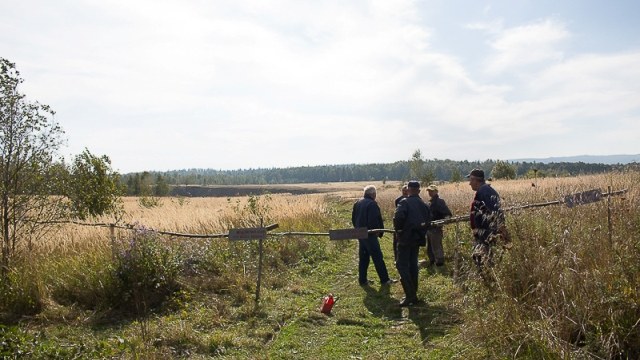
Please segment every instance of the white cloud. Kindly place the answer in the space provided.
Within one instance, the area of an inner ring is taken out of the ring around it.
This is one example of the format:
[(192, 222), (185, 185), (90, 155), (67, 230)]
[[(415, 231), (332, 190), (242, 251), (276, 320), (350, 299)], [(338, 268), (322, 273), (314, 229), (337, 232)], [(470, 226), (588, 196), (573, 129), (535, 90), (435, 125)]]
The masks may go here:
[(532, 24), (503, 29), (490, 44), (495, 53), (489, 60), (485, 70), (491, 74), (499, 74), (508, 71), (521, 70), (525, 69), (529, 66), (543, 64), (549, 61), (560, 61), (563, 57), (563, 51), (557, 47), (563, 42), (570, 37), (570, 34), (565, 28), (563, 23), (551, 19), (547, 19)]
[(539, 106), (554, 114), (558, 123), (562, 123), (565, 127), (570, 128), (586, 123), (599, 122), (611, 127), (619, 127), (621, 119), (632, 117), (638, 118), (640, 114), (640, 72), (636, 65), (640, 60), (640, 52), (610, 55), (592, 54), (579, 56), (549, 67), (542, 71), (530, 82), (528, 90), (531, 97), (539, 99)]
[(466, 24), (464, 27), (471, 30), (476, 30), (485, 32), (489, 34), (499, 34), (504, 29), (503, 20), (501, 19), (497, 19), (489, 22), (477, 22)]

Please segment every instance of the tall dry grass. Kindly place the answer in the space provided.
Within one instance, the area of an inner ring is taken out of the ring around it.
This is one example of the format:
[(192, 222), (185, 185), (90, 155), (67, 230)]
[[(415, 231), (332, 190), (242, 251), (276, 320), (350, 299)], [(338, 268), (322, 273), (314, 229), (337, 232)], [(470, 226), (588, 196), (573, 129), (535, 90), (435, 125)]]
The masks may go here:
[[(248, 197), (220, 198), (160, 198), (159, 206), (148, 208), (141, 205), (139, 199), (134, 197), (123, 198), (124, 214), (119, 222), (129, 224), (139, 224), (152, 229), (183, 233), (202, 234), (212, 234), (226, 232), (230, 226), (229, 219), (235, 218), (239, 211), (247, 205)], [(635, 185), (619, 175), (613, 174), (567, 178), (545, 178), (537, 179), (535, 187), (531, 186), (533, 180), (494, 181), (490, 184), (501, 194), (504, 208), (530, 203), (561, 199), (565, 195), (594, 188), (599, 188), (606, 192), (609, 185), (615, 190)], [(322, 215), (330, 211), (327, 207), (325, 196), (338, 197), (346, 201), (353, 201), (362, 196), (362, 189), (368, 182), (335, 185), (317, 184), (336, 190), (328, 194), (295, 195), (285, 194), (269, 195), (269, 207), (265, 221), (278, 222), (284, 229), (306, 231), (314, 228), (320, 230), (322, 225)], [(45, 254), (62, 251), (84, 251), (87, 247), (108, 246), (109, 240), (109, 232), (106, 228), (88, 227), (69, 224), (61, 226), (43, 241), (35, 245), (35, 250)], [(474, 193), (465, 182), (457, 183), (440, 185), (439, 194), (447, 203), (455, 215), (466, 215)], [(389, 228), (394, 209), (394, 200), (400, 193), (401, 182), (371, 182), (378, 188), (378, 201)], [(97, 218), (96, 222), (115, 222), (114, 218)], [(125, 236), (126, 231), (118, 231), (118, 237)], [(424, 192), (420, 195), (426, 200), (428, 195)]]
[[(637, 184), (638, 173), (619, 173), (572, 178), (541, 179), (532, 187), (530, 181), (510, 181), (496, 182), (492, 185), (501, 195), (505, 207), (562, 199), (566, 195), (593, 189), (612, 190), (629, 189), (628, 194), (570, 208), (561, 205), (507, 212), (507, 224), (514, 241), (511, 250), (498, 253), (499, 262), (490, 271), (494, 281), (488, 284), (480, 280), (465, 254), (468, 276), (462, 285), (467, 291), (460, 304), (465, 316), (460, 339), (474, 345), (478, 357), (502, 358), (506, 357), (583, 359), (588, 358), (637, 358), (640, 353), (640, 190)], [(452, 195), (451, 202), (457, 211), (465, 202)], [(611, 212), (611, 232), (609, 232), (609, 208)]]
[[(216, 198), (160, 198), (158, 207), (143, 207), (137, 197), (123, 197), (124, 214), (117, 223), (137, 225), (151, 229), (188, 234), (218, 234), (227, 232), (243, 208), (247, 206), (249, 197)], [(99, 247), (109, 247), (110, 235), (108, 228), (65, 224), (58, 227), (45, 239), (39, 243), (34, 244), (34, 251), (43, 254), (71, 254)], [(286, 226), (292, 219), (317, 217), (327, 211), (323, 194), (301, 195), (280, 194), (278, 195), (268, 195), (268, 208), (265, 214), (265, 225), (275, 222), (280, 223), (282, 227), (292, 229)], [(112, 217), (102, 217), (91, 220), (96, 223), (115, 223), (116, 219)], [(126, 238), (129, 231), (120, 229), (116, 233), (117, 238)]]
[[(323, 195), (306, 195), (294, 196), (285, 194), (231, 198), (161, 198), (154, 207), (146, 207), (136, 198), (124, 198), (124, 214), (119, 220), (119, 224), (130, 224), (156, 238), (154, 247), (149, 241), (141, 251), (136, 244), (143, 244), (132, 230), (116, 229), (114, 243), (108, 228), (68, 224), (59, 226), (45, 241), (36, 244), (12, 272), (11, 283), (0, 307), (0, 315), (4, 312), (20, 314), (40, 312), (47, 303), (73, 304), (90, 309), (120, 306), (113, 295), (122, 292), (122, 261), (118, 254), (139, 253), (151, 260), (150, 266), (166, 267), (174, 263), (165, 261), (163, 253), (169, 253), (181, 263), (185, 274), (195, 275), (210, 274), (206, 283), (191, 284), (232, 296), (240, 303), (246, 302), (255, 290), (255, 274), (257, 270), (258, 242), (231, 242), (225, 239), (192, 239), (180, 237), (154, 235), (153, 230), (190, 234), (220, 234), (236, 227), (252, 227), (277, 223), (283, 231), (303, 228), (322, 229), (331, 227), (332, 216)], [(276, 274), (303, 261), (312, 263), (326, 257), (328, 241), (298, 237), (300, 238), (270, 239), (265, 247), (265, 282), (278, 286), (284, 285)], [(162, 273), (146, 267), (144, 271), (152, 277)], [(113, 218), (93, 219), (98, 223), (113, 223)], [(189, 284), (188, 278), (183, 284)]]

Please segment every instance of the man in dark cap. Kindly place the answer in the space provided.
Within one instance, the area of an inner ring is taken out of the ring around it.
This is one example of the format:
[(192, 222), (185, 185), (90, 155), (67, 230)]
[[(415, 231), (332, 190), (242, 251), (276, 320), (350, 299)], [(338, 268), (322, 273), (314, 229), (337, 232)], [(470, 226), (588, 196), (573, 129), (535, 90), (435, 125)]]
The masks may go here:
[(495, 244), (497, 235), (504, 226), (504, 214), (501, 207), (499, 194), (490, 185), (485, 182), (485, 178), (484, 171), (480, 169), (474, 169), (465, 177), (469, 178), (469, 184), (475, 193), (470, 212), (470, 224), (474, 238), (473, 252), (472, 257), (479, 269), (485, 265), (492, 266), (492, 248)]
[(420, 184), (416, 181), (411, 181), (407, 184), (408, 188), (408, 196), (400, 200), (394, 214), (394, 228), (399, 234), (397, 245), (397, 254), (396, 265), (405, 296), (400, 302), (399, 306), (414, 306), (418, 301), (417, 295), (418, 285), (418, 254), (419, 246), (425, 246), (426, 242), (426, 229), (431, 220), (431, 214), (429, 208), (419, 196), (420, 190)]

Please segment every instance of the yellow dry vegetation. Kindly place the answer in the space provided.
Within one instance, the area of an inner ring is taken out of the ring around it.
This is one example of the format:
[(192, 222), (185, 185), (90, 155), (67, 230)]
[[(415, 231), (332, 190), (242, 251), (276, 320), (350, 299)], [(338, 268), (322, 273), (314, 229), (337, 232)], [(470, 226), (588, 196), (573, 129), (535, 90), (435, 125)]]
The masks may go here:
[[(138, 197), (123, 197), (124, 215), (118, 224), (123, 225), (128, 224), (157, 230), (189, 234), (220, 234), (229, 230), (225, 227), (226, 219), (233, 218), (238, 211), (242, 211), (247, 205), (249, 197), (219, 198), (215, 197), (197, 198), (160, 198), (158, 206), (148, 208), (141, 205)], [(66, 224), (60, 226), (48, 236), (46, 241), (40, 243), (39, 250), (43, 251), (83, 249), (89, 246), (96, 246), (107, 244), (110, 240), (110, 233), (107, 227), (84, 226), (73, 224)], [(269, 218), (274, 219), (297, 217), (304, 217), (324, 211), (326, 207), (325, 194), (293, 195), (289, 194), (262, 195), (258, 197), (268, 205)], [(114, 218), (104, 217), (90, 221), (94, 223), (103, 223), (108, 224), (116, 222)], [(122, 238), (128, 230), (116, 229), (116, 238)]]
[[(159, 198), (160, 206), (149, 208), (141, 206), (138, 197), (123, 197), (125, 214), (120, 223), (141, 225), (153, 229), (174, 232), (194, 234), (211, 234), (222, 233), (228, 230), (224, 227), (225, 221), (247, 205), (248, 196), (225, 198)], [(402, 182), (397, 181), (373, 182), (324, 183), (320, 184), (299, 184), (298, 186), (317, 191), (326, 192), (306, 195), (276, 194), (259, 196), (262, 200), (268, 195), (268, 210), (269, 218), (275, 220), (296, 218), (311, 219), (327, 210), (327, 198), (337, 198), (345, 202), (354, 201), (361, 197), (363, 188), (370, 183), (378, 188), (378, 199), (388, 228), (393, 210), (394, 199), (399, 195)], [(501, 194), (504, 207), (558, 200), (567, 195), (592, 189), (599, 189), (604, 193), (608, 191), (607, 187), (611, 186), (613, 190), (627, 189), (631, 190), (623, 198), (638, 199), (638, 190), (635, 184), (636, 173), (610, 173), (606, 174), (572, 177), (493, 181), (489, 183)], [(109, 232), (108, 228), (71, 225), (64, 225), (50, 235), (45, 243), (40, 244), (45, 251), (61, 247), (69, 249), (84, 248), (88, 245), (95, 246), (100, 243), (104, 244), (109, 241)], [(440, 196), (446, 201), (455, 216), (466, 214), (474, 194), (466, 182), (438, 184)], [(109, 223), (114, 222), (114, 218), (101, 218), (94, 221)], [(428, 195), (423, 191), (420, 195), (426, 200)], [(118, 230), (119, 236), (126, 230)], [(307, 231), (307, 229), (293, 229), (299, 231)]]

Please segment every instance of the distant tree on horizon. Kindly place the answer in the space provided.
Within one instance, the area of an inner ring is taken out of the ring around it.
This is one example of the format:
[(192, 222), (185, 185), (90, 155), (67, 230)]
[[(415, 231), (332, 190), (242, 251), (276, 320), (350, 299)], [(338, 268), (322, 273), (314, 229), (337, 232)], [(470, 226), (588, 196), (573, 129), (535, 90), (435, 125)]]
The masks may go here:
[(491, 177), (498, 179), (516, 179), (516, 171), (515, 167), (510, 164), (506, 161), (498, 160), (494, 166), (491, 172)]

